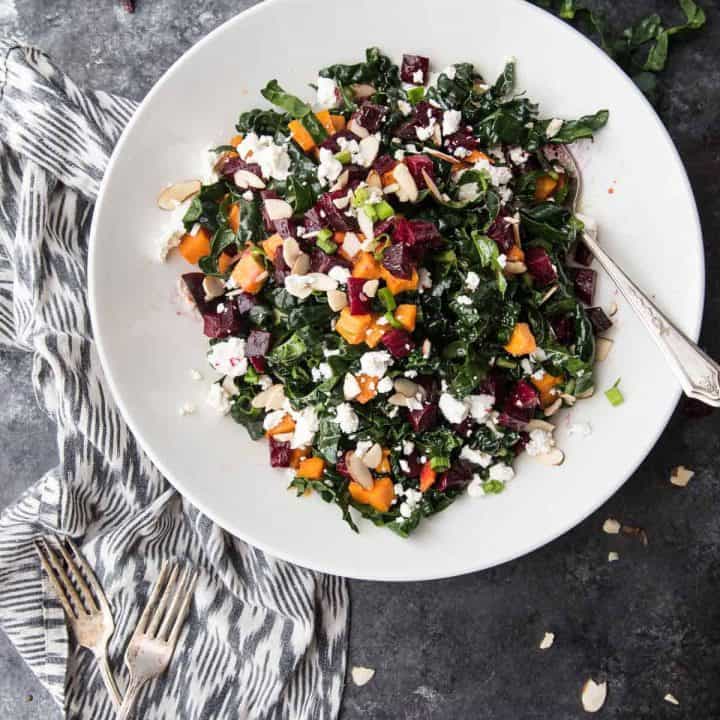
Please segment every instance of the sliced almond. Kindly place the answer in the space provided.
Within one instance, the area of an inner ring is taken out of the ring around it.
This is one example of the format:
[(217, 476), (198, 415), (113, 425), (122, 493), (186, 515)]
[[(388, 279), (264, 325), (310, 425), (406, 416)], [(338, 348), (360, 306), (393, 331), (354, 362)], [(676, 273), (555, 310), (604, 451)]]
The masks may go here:
[(353, 667), (351, 670), (351, 676), (354, 684), (359, 687), (366, 685), (373, 677), (375, 673), (375, 670), (367, 667)]
[(610, 551), (608, 554), (608, 562), (614, 562), (619, 561), (620, 557), (618, 552), (614, 551)]
[(291, 274), (296, 275), (305, 275), (309, 271), (310, 267), (310, 259), (308, 255), (304, 252), (300, 252), (300, 253), (291, 267)]
[(409, 170), (405, 164), (399, 163), (393, 170), (393, 176), (398, 186), (397, 194), (398, 198), (401, 202), (409, 202), (413, 203), (417, 201), (419, 193), (417, 186)]
[(673, 485), (680, 487), (686, 487), (694, 475), (694, 471), (688, 469), (681, 465), (672, 469), (670, 481)]
[(348, 305), (348, 299), (346, 293), (339, 290), (329, 290), (327, 294), (328, 305), (334, 312), (338, 312)]
[(545, 632), (542, 640), (539, 646), (539, 649), (544, 650), (549, 649), (554, 644), (555, 637), (554, 633), (550, 632)]
[(372, 489), (374, 482), (371, 472), (367, 465), (353, 452), (349, 452), (346, 457), (347, 467), (352, 479), (366, 489)]
[(376, 170), (371, 170), (368, 174), (366, 180), (367, 186), (371, 188), (382, 189), (382, 183), (381, 178), (379, 174)]
[(201, 183), (198, 179), (176, 183), (167, 187), (160, 193), (157, 200), (157, 204), (159, 208), (170, 211), (176, 209), (179, 205), (201, 191)]
[(607, 534), (619, 534), (622, 526), (620, 522), (613, 518), (607, 518), (603, 524), (603, 531)]
[(454, 165), (462, 163), (459, 159), (453, 156), (432, 148), (425, 148), (424, 153), (433, 157), (437, 158)]
[(607, 682), (595, 683), (592, 679), (588, 679), (583, 686), (581, 695), (581, 699), (583, 708), (586, 712), (593, 713), (598, 712), (603, 706), (606, 700), (607, 694)]
[(540, 419), (531, 419), (527, 424), (528, 431), (537, 429), (542, 430), (549, 433), (553, 433), (556, 428), (553, 424)]
[(360, 394), (361, 389), (354, 375), (348, 372), (345, 376), (343, 386), (343, 392), (345, 400), (352, 400)]
[(562, 398), (558, 398), (550, 405), (544, 409), (543, 413), (546, 417), (550, 417), (559, 411), (563, 404)]
[(603, 337), (598, 337), (596, 341), (596, 354), (595, 358), (597, 362), (603, 361), (607, 358), (615, 342), (611, 339)]
[(363, 456), (362, 459), (363, 463), (369, 468), (374, 469), (379, 465), (382, 460), (382, 448), (379, 443), (374, 443), (371, 447)]
[(292, 268), (298, 258), (303, 253), (296, 239), (292, 237), (288, 237), (283, 240), (283, 259), (287, 266)]
[(664, 701), (676, 706), (680, 706), (680, 703), (676, 697), (672, 694), (671, 693), (667, 693), (664, 697)]
[(359, 147), (363, 167), (370, 167), (375, 160), (378, 154), (380, 146), (380, 139), (375, 135), (369, 135), (368, 137), (364, 138), (359, 141)]
[(334, 206), (339, 209), (344, 210), (349, 206), (351, 198), (350, 199), (350, 194), (346, 194), (346, 195), (335, 199), (332, 201)]
[(240, 169), (235, 172), (234, 177), (234, 181), (237, 186), (244, 189), (250, 188), (259, 189), (264, 189), (266, 186), (265, 182), (255, 174), (245, 169)]
[(421, 173), (424, 180), (428, 189), (435, 199), (442, 203), (446, 203), (445, 199), (434, 181), (428, 173), (422, 168)]
[(397, 392), (406, 398), (414, 397), (418, 392), (419, 388), (418, 384), (406, 378), (400, 377), (395, 379), (394, 383), (394, 387)]
[(400, 186), (396, 183), (392, 183), (388, 185), (386, 185), (383, 189), (383, 193), (387, 195), (395, 193), (397, 193), (400, 188)]
[(527, 267), (524, 262), (520, 261), (513, 261), (511, 260), (506, 262), (504, 269), (506, 273), (513, 275), (519, 275), (527, 272)]
[(519, 222), (515, 222), (517, 223), (512, 223), (513, 234), (514, 234), (515, 245), (519, 248), (521, 247), (521, 243), (520, 228)]
[(543, 304), (558, 290), (559, 286), (555, 285), (548, 290), (539, 301), (538, 305), (542, 305)]
[(264, 200), (264, 206), (269, 219), (275, 221), (275, 220), (288, 219), (292, 217), (293, 211), (291, 205), (284, 200), (276, 198), (269, 198)]
[(279, 410), (283, 407), (285, 399), (284, 386), (278, 383), (273, 385), (257, 394), (251, 401), (251, 406), (255, 408), (262, 408), (268, 410)]
[(371, 218), (367, 214), (362, 206), (358, 211), (357, 218), (361, 233), (365, 236), (366, 240), (372, 240), (374, 237), (374, 224)]
[(347, 123), (347, 130), (354, 134), (358, 137), (362, 139), (369, 137), (370, 133), (363, 127), (353, 118)]
[(560, 466), (564, 461), (564, 452), (558, 448), (553, 448), (550, 452), (535, 456), (535, 459), (544, 464), (550, 466)]
[(363, 293), (369, 297), (375, 297), (379, 286), (379, 281), (376, 279), (372, 280), (369, 280), (364, 283), (362, 290)]
[(435, 145), (442, 145), (442, 133), (440, 125), (435, 124), (433, 128), (432, 140)]
[(338, 289), (338, 282), (326, 274), (322, 273), (311, 273), (309, 277), (311, 277), (313, 290), (321, 292), (327, 292)]
[(225, 284), (223, 280), (215, 276), (206, 276), (203, 280), (202, 284), (205, 295), (205, 300), (206, 302), (222, 296), (225, 292)]
[(617, 304), (616, 302), (612, 302), (608, 309), (607, 316), (611, 318), (615, 315), (616, 315), (619, 309)]
[(329, 189), (332, 191), (336, 191), (345, 188), (349, 180), (349, 170), (344, 170), (337, 179), (334, 185)]
[(375, 87), (370, 84), (360, 83), (356, 83), (351, 85), (351, 89), (353, 94), (354, 99), (361, 100), (367, 99), (376, 93)]

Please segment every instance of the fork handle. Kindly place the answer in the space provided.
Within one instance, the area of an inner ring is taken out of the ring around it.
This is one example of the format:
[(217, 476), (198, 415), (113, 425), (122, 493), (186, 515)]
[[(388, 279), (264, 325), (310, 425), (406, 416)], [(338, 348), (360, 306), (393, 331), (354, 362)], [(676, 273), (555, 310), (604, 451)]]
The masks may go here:
[(670, 365), (682, 388), (686, 395), (712, 406), (720, 407), (720, 366), (693, 342), (682, 333), (627, 276), (589, 233), (584, 232), (583, 241), (629, 303)]
[(141, 681), (131, 680), (130, 684), (127, 690), (121, 705), (118, 711), (118, 720), (129, 720), (140, 692), (146, 681)]
[(122, 697), (119, 691), (108, 661), (107, 650), (96, 655), (96, 659), (104, 683), (116, 710), (122, 705)]

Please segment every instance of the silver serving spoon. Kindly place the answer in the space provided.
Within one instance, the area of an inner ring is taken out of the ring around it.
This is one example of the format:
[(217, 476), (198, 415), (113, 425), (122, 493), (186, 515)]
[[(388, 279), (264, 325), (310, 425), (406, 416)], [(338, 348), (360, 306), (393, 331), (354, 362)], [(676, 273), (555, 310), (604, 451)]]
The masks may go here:
[[(665, 357), (687, 396), (716, 407), (720, 407), (720, 366), (679, 330), (629, 278), (597, 242), (597, 229), (588, 225), (582, 233), (582, 240), (631, 306)], [(558, 161), (571, 177), (571, 205), (574, 213), (578, 205), (582, 189), (581, 173), (573, 155), (563, 144), (545, 147), (544, 152), (548, 159)]]

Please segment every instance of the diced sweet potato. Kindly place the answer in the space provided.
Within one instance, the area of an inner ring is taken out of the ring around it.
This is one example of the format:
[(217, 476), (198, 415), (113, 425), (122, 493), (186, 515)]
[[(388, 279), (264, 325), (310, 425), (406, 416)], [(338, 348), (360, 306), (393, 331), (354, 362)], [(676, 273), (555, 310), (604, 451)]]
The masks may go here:
[(359, 374), (355, 376), (362, 392), (353, 399), (361, 404), (365, 404), (377, 396), (377, 388), (378, 378), (363, 374)]
[(416, 326), (417, 306), (412, 304), (399, 304), (394, 314), (396, 320), (409, 332), (413, 332)]
[(267, 431), (267, 436), (273, 436), (281, 434), (292, 433), (295, 428), (295, 422), (288, 413), (279, 423)]
[(383, 476), (379, 478), (375, 479), (373, 486), (370, 490), (366, 490), (362, 485), (353, 481), (349, 483), (349, 491), (353, 499), (359, 503), (369, 505), (380, 512), (388, 512), (395, 496), (393, 483), (390, 477)]
[(301, 460), (296, 471), (296, 477), (314, 480), (321, 480), (325, 467), (325, 461), (318, 457), (312, 457)]
[(384, 279), (393, 296), (406, 291), (412, 291), (417, 290), (419, 283), (419, 276), (417, 270), (413, 270), (412, 276), (408, 279), (399, 278), (393, 275), (385, 268), (381, 267), (380, 271), (382, 279)]
[(549, 175), (542, 175), (536, 179), (535, 200), (540, 202), (545, 200), (554, 193), (558, 185), (558, 181)]
[(310, 151), (315, 147), (315, 143), (311, 135), (301, 122), (302, 121), (296, 119), (291, 121), (288, 126), (291, 132), (292, 139), (306, 152)]
[(358, 315), (351, 315), (349, 307), (343, 308), (337, 321), (335, 329), (349, 344), (354, 345), (364, 342), (366, 338), (366, 332), (371, 326), (373, 319), (370, 314)]
[(358, 254), (355, 259), (352, 271), (352, 277), (367, 279), (365, 280), (377, 279), (381, 277), (382, 268), (378, 262), (374, 257), (372, 253), (363, 251)]
[(272, 261), (274, 260), (277, 248), (283, 245), (284, 239), (277, 233), (276, 233), (262, 241), (261, 245), (267, 257)]
[(187, 233), (183, 235), (178, 248), (182, 256), (191, 264), (197, 264), (201, 258), (210, 254), (211, 242), (211, 234), (206, 228), (202, 227), (193, 235)]
[(261, 262), (255, 256), (252, 252), (246, 251), (236, 265), (232, 273), (232, 277), (238, 287), (248, 294), (257, 294), (262, 288), (268, 274)]
[(557, 398), (557, 392), (553, 389), (564, 381), (564, 376), (554, 376), (546, 372), (539, 378), (531, 377), (531, 381), (534, 387), (539, 391), (541, 403), (543, 408), (550, 406)]
[(508, 344), (503, 347), (510, 354), (517, 357), (534, 352), (537, 348), (535, 338), (527, 323), (517, 323), (513, 330)]

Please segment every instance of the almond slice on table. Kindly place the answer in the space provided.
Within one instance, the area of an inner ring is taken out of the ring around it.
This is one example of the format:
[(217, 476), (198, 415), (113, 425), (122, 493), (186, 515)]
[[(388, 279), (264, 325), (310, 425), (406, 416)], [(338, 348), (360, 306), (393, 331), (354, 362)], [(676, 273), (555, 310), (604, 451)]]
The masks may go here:
[(555, 638), (555, 634), (551, 632), (545, 632), (542, 641), (540, 642), (539, 649), (546, 650), (550, 648), (554, 643)]
[(603, 337), (598, 337), (596, 341), (596, 354), (595, 358), (597, 362), (604, 361), (608, 356), (614, 344), (614, 340)]
[(375, 670), (371, 668), (356, 666), (351, 669), (351, 676), (354, 684), (359, 687), (366, 685), (373, 677), (375, 673)]
[(619, 534), (622, 526), (620, 522), (613, 518), (607, 518), (603, 525), (603, 531), (607, 534)]
[(594, 713), (599, 711), (603, 706), (607, 697), (607, 682), (595, 683), (592, 679), (588, 679), (583, 686), (581, 696), (582, 705), (584, 710), (589, 713)]
[(170, 211), (176, 209), (179, 205), (200, 192), (202, 183), (198, 180), (191, 180), (173, 184), (163, 189), (157, 200), (157, 204), (159, 208)]
[(688, 469), (681, 465), (674, 468), (671, 473), (670, 482), (677, 487), (686, 487), (694, 475), (694, 471)]

